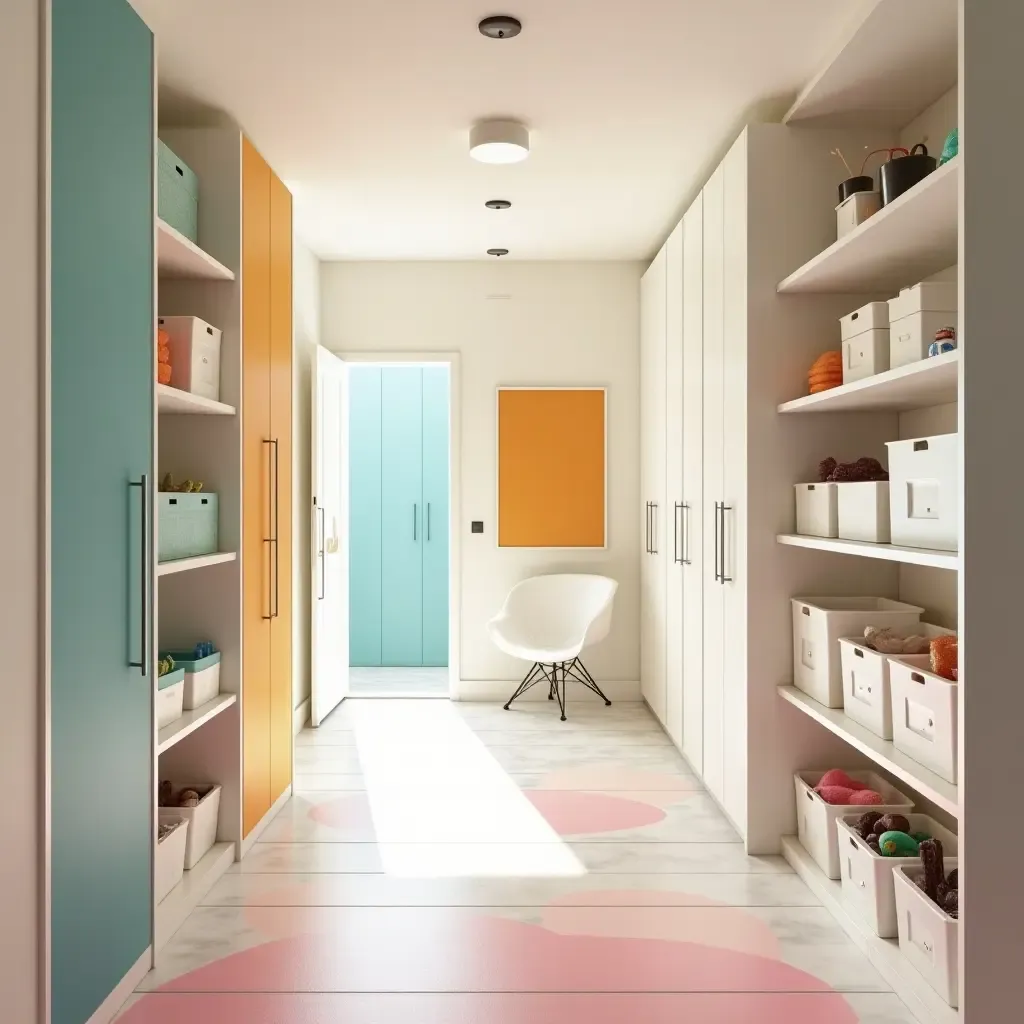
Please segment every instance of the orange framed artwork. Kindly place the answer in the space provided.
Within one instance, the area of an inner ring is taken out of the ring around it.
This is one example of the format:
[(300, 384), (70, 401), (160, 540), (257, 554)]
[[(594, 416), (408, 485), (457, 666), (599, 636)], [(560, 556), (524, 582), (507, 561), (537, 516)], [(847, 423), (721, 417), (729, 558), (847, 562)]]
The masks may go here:
[(499, 547), (547, 548), (605, 548), (607, 541), (607, 389), (603, 387), (499, 387), (497, 394), (497, 532)]

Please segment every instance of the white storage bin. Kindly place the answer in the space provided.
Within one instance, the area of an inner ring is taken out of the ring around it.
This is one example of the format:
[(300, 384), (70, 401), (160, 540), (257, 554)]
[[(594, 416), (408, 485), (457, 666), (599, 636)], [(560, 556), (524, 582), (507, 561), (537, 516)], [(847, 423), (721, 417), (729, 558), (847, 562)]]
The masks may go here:
[(796, 503), (796, 532), (801, 535), (834, 538), (838, 537), (838, 525), (837, 484), (833, 483), (794, 484)]
[(888, 300), (889, 318), (890, 324), (910, 315), (921, 312), (958, 313), (958, 285), (956, 281), (939, 282), (927, 281), (901, 290), (897, 296)]
[(958, 684), (930, 672), (930, 655), (913, 656), (890, 656), (890, 685), (892, 704), (893, 743), (898, 749), (951, 783), (957, 783), (958, 721)]
[(179, 807), (159, 808), (158, 818), (162, 823), (184, 818), (189, 827), (184, 852), (184, 870), (191, 870), (214, 845), (217, 837), (221, 791), (221, 785), (199, 784), (174, 784), (173, 789), (175, 796), (185, 789), (193, 789), (201, 794), (200, 803), (195, 807)]
[[(900, 866), (893, 869), (898, 922), (899, 947), (904, 956), (951, 1007), (958, 1007), (958, 962), (959, 928), (958, 920), (950, 917), (919, 888), (915, 880), (923, 875), (923, 866)], [(953, 858), (945, 860), (944, 868), (947, 874), (959, 865)]]
[(177, 669), (172, 672), (158, 679), (158, 688), (156, 696), (156, 715), (158, 728), (163, 728), (180, 718), (183, 712), (184, 686), (184, 671)]
[(162, 823), (166, 824), (176, 820), (180, 823), (175, 830), (156, 843), (154, 874), (154, 894), (157, 903), (161, 902), (183, 878), (184, 858), (188, 835), (189, 823), (181, 814), (175, 814), (171, 820)]
[(840, 319), (841, 337), (844, 342), (870, 330), (889, 330), (889, 306), (887, 302), (879, 301), (868, 303)]
[(850, 482), (839, 485), (838, 500), (838, 536), (843, 539), (873, 543), (888, 544), (891, 538), (890, 513), (890, 486), (888, 481)]
[(843, 372), (843, 380), (844, 384), (863, 379), (888, 370), (890, 366), (890, 332), (887, 328), (869, 330), (842, 342)]
[(835, 880), (840, 879), (840, 860), (836, 818), (872, 810), (884, 813), (909, 814), (913, 808), (912, 801), (876, 774), (868, 771), (847, 771), (851, 778), (862, 783), (882, 796), (884, 804), (871, 806), (827, 804), (813, 789), (824, 775), (824, 771), (798, 772), (794, 778), (799, 841), (829, 878)]
[[(860, 837), (853, 828), (860, 814), (836, 818), (842, 875), (842, 894), (852, 912), (868, 923), (881, 938), (896, 938), (898, 931), (893, 867), (921, 865), (919, 857), (904, 858), (886, 857), (874, 852)], [(913, 832), (925, 832), (942, 843), (944, 854), (954, 858), (957, 854), (957, 837), (936, 821), (924, 815), (906, 814)]]
[(794, 685), (828, 708), (843, 707), (843, 684), (838, 641), (840, 637), (862, 635), (867, 626), (887, 627), (913, 633), (924, 609), (909, 604), (876, 597), (810, 597), (792, 599), (794, 652)]
[(893, 544), (950, 551), (958, 551), (959, 529), (959, 497), (958, 492), (959, 434), (947, 434), (887, 443), (890, 478), (890, 507), (891, 539)]
[(172, 369), (171, 386), (216, 401), (220, 399), (220, 356), (222, 332), (197, 317), (189, 316), (159, 317), (159, 325), (168, 332)]
[(836, 207), (837, 225), (837, 239), (840, 239), (880, 210), (882, 205), (881, 194), (876, 191), (854, 193)]
[(923, 282), (911, 288), (904, 289), (894, 298), (889, 300), (890, 340), (890, 363), (893, 368), (927, 358), (929, 345), (934, 341), (936, 332), (947, 326), (956, 327), (958, 300), (956, 282)]
[(218, 650), (197, 659), (194, 652), (168, 651), (168, 655), (172, 658), (176, 666), (184, 671), (184, 695), (183, 706), (185, 710), (194, 710), (214, 699), (220, 692), (220, 674), (221, 654)]
[[(860, 637), (839, 639), (843, 686), (844, 711), (848, 717), (883, 739), (892, 740), (893, 736), (889, 657), (865, 645)], [(904, 632), (931, 638), (942, 635), (951, 635), (953, 631), (923, 623)]]

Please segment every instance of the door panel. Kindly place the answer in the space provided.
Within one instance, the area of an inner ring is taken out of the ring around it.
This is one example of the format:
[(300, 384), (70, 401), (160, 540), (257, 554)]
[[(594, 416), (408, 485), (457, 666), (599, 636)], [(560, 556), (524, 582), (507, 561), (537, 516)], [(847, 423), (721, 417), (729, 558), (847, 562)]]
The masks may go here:
[(449, 651), (449, 504), (450, 482), (449, 459), (450, 411), (450, 374), (447, 365), (426, 366), (422, 370), (422, 440), (424, 527), (422, 554), (423, 591), (422, 606), (423, 634), (423, 664), (429, 666), (447, 666)]
[(422, 408), (422, 370), (417, 367), (396, 366), (385, 368), (382, 375), (381, 460), (381, 483), (382, 499), (381, 610), (382, 664), (386, 666), (419, 666), (423, 664), (423, 625), (422, 621), (423, 579), (422, 551), (425, 528), (425, 511), (423, 499)]
[(272, 471), (270, 389), (270, 291), (271, 271), (270, 168), (248, 140), (242, 140), (243, 203), (242, 216), (243, 332), (243, 674), (243, 835), (247, 835), (271, 807), (271, 642), (270, 617), (273, 609), (272, 577), (271, 512)]
[(273, 552), (273, 617), (270, 622), (271, 642), (271, 673), (270, 712), (271, 804), (285, 791), (292, 781), (293, 710), (292, 617), (293, 544), (292, 505), (292, 197), (278, 177), (270, 172), (270, 435), (274, 441), (273, 492), (274, 537)]
[(705, 187), (703, 194), (704, 301), (703, 316), (704, 331), (703, 346), (704, 391), (703, 484), (704, 548), (703, 667), (704, 693), (703, 778), (711, 793), (724, 801), (724, 699), (723, 688), (724, 666), (724, 608), (723, 585), (715, 578), (720, 562), (718, 547), (718, 526), (721, 520), (715, 506), (723, 500), (724, 355), (724, 169), (720, 166)]
[(681, 515), (681, 550), (688, 564), (682, 566), (683, 588), (683, 752), (697, 773), (703, 772), (703, 612), (705, 579), (703, 533), (705, 524), (703, 490), (703, 342), (704, 334), (703, 311), (703, 200), (699, 195), (684, 218), (683, 299), (682, 500), (686, 506)]
[(382, 371), (380, 367), (353, 364), (348, 367), (350, 460), (349, 471), (349, 605), (350, 665), (360, 667), (381, 665), (381, 558), (382, 546), (381, 497), (381, 471)]
[(151, 636), (152, 600), (142, 575), (150, 558), (142, 553), (152, 522), (143, 523), (142, 487), (129, 486), (147, 476), (147, 500), (153, 493), (154, 310), (153, 305), (153, 37), (145, 25), (124, 0), (52, 0), (51, 367), (51, 668), (50, 701), (52, 1024), (83, 1024), (150, 946), (152, 919), (151, 863), (153, 839), (153, 695), (156, 684), (150, 637), (143, 634), (143, 606)]

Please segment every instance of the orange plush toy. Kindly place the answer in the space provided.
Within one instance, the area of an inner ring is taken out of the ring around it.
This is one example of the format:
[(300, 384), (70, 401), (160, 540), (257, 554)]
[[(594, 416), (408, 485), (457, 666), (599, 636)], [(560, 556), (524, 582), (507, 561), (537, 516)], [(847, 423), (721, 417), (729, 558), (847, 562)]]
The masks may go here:
[(842, 352), (837, 350), (825, 352), (817, 359), (808, 372), (809, 394), (815, 394), (842, 385), (843, 379)]
[(157, 370), (158, 382), (161, 384), (170, 384), (172, 373), (169, 343), (169, 335), (164, 329), (158, 329), (158, 359)]

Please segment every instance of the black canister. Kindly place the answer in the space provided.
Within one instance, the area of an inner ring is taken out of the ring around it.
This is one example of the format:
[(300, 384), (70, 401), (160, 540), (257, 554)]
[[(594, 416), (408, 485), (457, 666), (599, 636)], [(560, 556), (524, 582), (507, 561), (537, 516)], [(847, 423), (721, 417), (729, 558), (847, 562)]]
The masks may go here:
[(840, 183), (838, 188), (839, 200), (840, 205), (853, 195), (860, 192), (871, 192), (875, 190), (875, 186), (874, 179), (869, 175), (857, 175), (849, 178)]
[(909, 155), (891, 159), (881, 165), (879, 172), (883, 206), (887, 205), (917, 184), (936, 169), (937, 159), (929, 155), (926, 145), (921, 143), (914, 146)]

